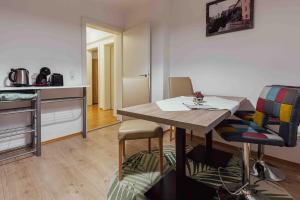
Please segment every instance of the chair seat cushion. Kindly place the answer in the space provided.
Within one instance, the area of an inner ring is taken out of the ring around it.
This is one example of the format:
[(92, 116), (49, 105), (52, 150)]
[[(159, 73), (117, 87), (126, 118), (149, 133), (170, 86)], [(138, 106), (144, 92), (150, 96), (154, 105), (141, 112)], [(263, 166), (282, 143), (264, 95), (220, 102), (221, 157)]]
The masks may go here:
[(253, 121), (255, 113), (255, 111), (237, 111), (234, 115), (243, 120), (248, 121)]
[(132, 140), (136, 139), (153, 138), (162, 137), (163, 135), (163, 130), (160, 125), (156, 123), (144, 120), (140, 120), (136, 119), (137, 120), (130, 120), (122, 122), (122, 123), (119, 130), (119, 140)]
[[(254, 120), (255, 112), (256, 111), (237, 111), (234, 115), (243, 120), (248, 121), (252, 121)], [(269, 117), (268, 119), (268, 123), (266, 124), (271, 125), (280, 125), (280, 120), (277, 118)]]
[(240, 120), (234, 120), (230, 119), (224, 121), (219, 125), (216, 128), (216, 130), (224, 140), (232, 142), (239, 142), (248, 143), (261, 144), (277, 146), (284, 146), (284, 140), (279, 136), (270, 132), (269, 131), (258, 126), (253, 122)]

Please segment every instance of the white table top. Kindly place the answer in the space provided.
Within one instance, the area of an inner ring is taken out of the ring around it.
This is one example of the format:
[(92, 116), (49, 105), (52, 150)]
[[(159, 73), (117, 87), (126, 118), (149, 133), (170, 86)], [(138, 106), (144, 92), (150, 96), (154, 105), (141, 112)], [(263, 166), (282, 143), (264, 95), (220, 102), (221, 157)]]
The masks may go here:
[(44, 87), (38, 86), (22, 87), (4, 87), (0, 88), (0, 91), (13, 91), (30, 90), (45, 90), (62, 89), (68, 89), (83, 88), (90, 87), (87, 85), (75, 85), (71, 86), (52, 86)]

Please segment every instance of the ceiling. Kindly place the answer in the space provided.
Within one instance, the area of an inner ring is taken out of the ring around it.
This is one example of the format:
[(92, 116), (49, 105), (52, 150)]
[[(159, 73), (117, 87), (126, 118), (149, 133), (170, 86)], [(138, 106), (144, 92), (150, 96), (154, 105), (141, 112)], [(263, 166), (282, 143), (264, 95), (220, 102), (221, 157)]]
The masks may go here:
[(121, 9), (125, 11), (131, 10), (142, 6), (146, 5), (152, 1), (150, 0), (94, 0), (92, 1), (103, 3), (107, 5), (115, 7)]
[(95, 29), (88, 27), (86, 29), (86, 42), (89, 43), (96, 42), (94, 41), (100, 40), (106, 38), (110, 36), (112, 36), (114, 35), (106, 32), (105, 32)]

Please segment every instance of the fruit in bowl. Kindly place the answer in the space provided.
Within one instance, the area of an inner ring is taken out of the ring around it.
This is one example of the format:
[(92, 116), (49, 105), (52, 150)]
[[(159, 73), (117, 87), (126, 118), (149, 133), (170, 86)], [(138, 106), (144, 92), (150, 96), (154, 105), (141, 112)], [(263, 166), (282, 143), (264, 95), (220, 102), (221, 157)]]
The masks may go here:
[(194, 101), (196, 104), (200, 104), (203, 103), (204, 95), (199, 91), (197, 93), (196, 91), (193, 95), (194, 97)]

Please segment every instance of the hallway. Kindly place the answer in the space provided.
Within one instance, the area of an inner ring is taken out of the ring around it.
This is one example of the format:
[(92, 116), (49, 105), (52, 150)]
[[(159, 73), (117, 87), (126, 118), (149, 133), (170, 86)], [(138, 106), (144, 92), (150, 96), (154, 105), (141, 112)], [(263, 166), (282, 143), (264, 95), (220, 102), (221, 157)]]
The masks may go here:
[(114, 115), (113, 117), (113, 110), (105, 110), (99, 109), (97, 103), (96, 105), (88, 106), (88, 129), (89, 131), (92, 130), (106, 126), (118, 123), (117, 119)]

